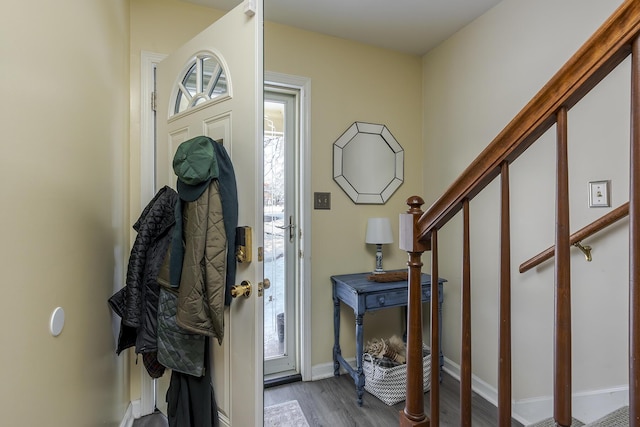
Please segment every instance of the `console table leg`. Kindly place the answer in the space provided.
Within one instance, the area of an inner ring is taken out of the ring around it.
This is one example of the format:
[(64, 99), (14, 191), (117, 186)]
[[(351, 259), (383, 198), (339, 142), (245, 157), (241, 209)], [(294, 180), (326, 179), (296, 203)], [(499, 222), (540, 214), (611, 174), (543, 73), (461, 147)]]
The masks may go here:
[(355, 380), (356, 384), (358, 401), (358, 405), (362, 406), (364, 390), (364, 385), (365, 381), (362, 363), (364, 346), (363, 345), (363, 314), (356, 313), (356, 367), (357, 367)]
[(333, 354), (334, 372), (334, 376), (340, 376), (340, 363), (337, 356), (341, 354), (341, 351), (339, 342), (340, 322), (340, 303), (339, 299), (335, 295), (335, 285), (334, 288), (334, 297), (333, 295), (334, 303), (334, 341)]

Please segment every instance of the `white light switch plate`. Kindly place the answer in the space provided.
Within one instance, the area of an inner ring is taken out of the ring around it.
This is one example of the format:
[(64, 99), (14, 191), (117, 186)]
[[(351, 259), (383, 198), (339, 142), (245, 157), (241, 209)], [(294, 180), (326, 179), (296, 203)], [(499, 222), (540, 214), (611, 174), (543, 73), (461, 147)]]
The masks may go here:
[(610, 181), (605, 180), (603, 181), (597, 181), (589, 182), (589, 207), (610, 207)]

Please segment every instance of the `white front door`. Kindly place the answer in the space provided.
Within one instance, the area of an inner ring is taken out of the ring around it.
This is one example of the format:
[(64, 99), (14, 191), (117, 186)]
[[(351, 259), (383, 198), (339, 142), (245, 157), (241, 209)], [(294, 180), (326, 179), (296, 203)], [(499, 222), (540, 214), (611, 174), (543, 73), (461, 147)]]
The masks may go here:
[[(262, 149), (263, 83), (262, 40), (263, 16), (262, 1), (247, 0), (217, 21), (211, 26), (159, 63), (157, 69), (157, 90), (156, 189), (168, 185), (175, 189), (176, 178), (172, 168), (173, 157), (179, 144), (195, 136), (204, 135), (223, 143), (233, 163), (238, 191), (238, 226), (250, 226), (253, 232), (252, 261), (237, 265), (236, 284), (247, 280), (254, 286), (250, 298), (237, 297), (225, 312), (225, 336), (221, 346), (211, 339), (211, 370), (215, 395), (223, 426), (262, 426), (263, 403), (262, 396), (263, 373), (262, 354), (262, 300), (258, 298), (258, 283), (262, 281), (262, 261), (258, 256), (258, 247), (262, 247), (263, 226)], [(158, 390), (159, 400), (164, 400), (164, 390)]]

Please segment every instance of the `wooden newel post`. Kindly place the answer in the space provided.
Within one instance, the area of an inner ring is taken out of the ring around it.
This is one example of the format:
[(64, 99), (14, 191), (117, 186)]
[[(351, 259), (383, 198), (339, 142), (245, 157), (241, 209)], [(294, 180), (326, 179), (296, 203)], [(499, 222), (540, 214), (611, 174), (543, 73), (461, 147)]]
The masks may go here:
[(408, 287), (407, 328), (407, 395), (404, 409), (399, 414), (399, 426), (404, 427), (429, 426), (429, 420), (424, 411), (422, 335), (422, 308), (421, 281), (422, 253), (429, 249), (429, 245), (418, 241), (417, 224), (422, 212), (421, 207), (424, 203), (423, 199), (417, 196), (408, 198), (407, 203), (410, 207), (406, 214), (400, 214), (400, 230), (399, 235), (400, 249), (407, 251), (409, 256), (408, 269), (409, 283)]

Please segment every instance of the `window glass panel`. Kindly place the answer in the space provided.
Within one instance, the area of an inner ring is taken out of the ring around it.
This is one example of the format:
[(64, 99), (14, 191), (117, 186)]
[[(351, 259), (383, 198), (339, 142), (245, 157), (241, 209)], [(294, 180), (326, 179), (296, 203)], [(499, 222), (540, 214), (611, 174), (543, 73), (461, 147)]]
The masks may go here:
[(189, 102), (187, 97), (183, 95), (182, 91), (179, 91), (177, 100), (176, 101), (176, 107), (174, 115), (180, 112), (185, 111), (188, 107)]
[(210, 57), (206, 57), (202, 59), (202, 67), (203, 71), (202, 82), (202, 87), (205, 88), (207, 87), (212, 79), (214, 80), (213, 83), (215, 86), (215, 80), (217, 77), (218, 71), (217, 73), (217, 68), (219, 68), (218, 62), (214, 58)]
[(188, 91), (191, 96), (195, 96), (197, 93), (197, 89), (196, 82), (198, 77), (196, 67), (194, 63), (183, 80), (183, 85)]
[(180, 81), (181, 85), (176, 92), (175, 106), (173, 114), (177, 114), (204, 103), (215, 98), (228, 93), (228, 84), (226, 74), (221, 64), (215, 56), (211, 55), (203, 55), (192, 59), (183, 77)]
[(227, 93), (227, 84), (226, 77), (221, 67), (220, 70), (220, 75), (219, 73), (217, 84), (213, 87), (212, 91), (209, 95), (212, 99), (216, 97)]

